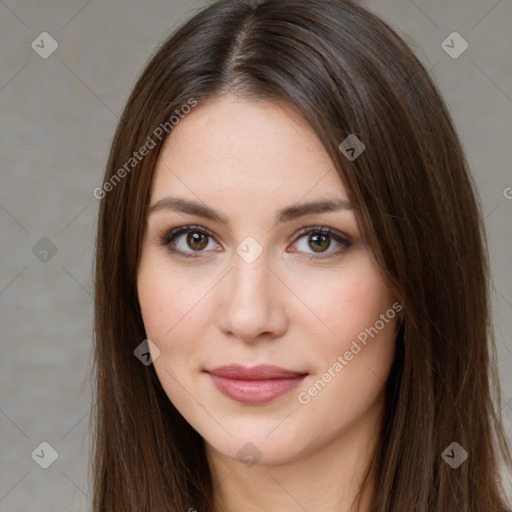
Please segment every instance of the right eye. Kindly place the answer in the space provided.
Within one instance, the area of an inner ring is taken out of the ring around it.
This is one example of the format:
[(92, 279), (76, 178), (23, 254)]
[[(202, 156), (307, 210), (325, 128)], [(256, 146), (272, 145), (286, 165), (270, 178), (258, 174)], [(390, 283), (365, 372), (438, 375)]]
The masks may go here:
[(219, 246), (213, 242), (213, 236), (209, 230), (201, 226), (182, 226), (169, 231), (160, 238), (160, 244), (166, 246), (170, 252), (184, 258), (197, 258), (202, 256), (199, 253), (205, 252), (211, 242), (214, 246), (209, 248), (212, 249)]

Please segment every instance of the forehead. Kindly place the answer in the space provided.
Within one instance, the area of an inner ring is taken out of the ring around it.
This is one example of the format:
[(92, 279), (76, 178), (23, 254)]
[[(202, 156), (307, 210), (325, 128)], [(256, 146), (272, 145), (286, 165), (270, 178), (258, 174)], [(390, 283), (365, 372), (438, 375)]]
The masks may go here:
[(152, 194), (152, 203), (171, 193), (199, 198), (216, 196), (221, 202), (257, 198), (261, 201), (291, 202), (303, 199), (316, 199), (326, 194), (347, 200), (346, 191), (333, 163), (316, 134), (298, 114), (284, 104), (270, 101), (256, 102), (229, 96), (224, 96), (200, 104), (176, 125), (165, 142), (156, 164)]

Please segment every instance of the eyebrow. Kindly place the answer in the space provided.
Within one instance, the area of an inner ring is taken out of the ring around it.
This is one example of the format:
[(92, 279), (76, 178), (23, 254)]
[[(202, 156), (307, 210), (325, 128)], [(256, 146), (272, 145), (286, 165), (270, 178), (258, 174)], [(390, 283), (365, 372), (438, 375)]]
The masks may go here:
[[(276, 215), (276, 223), (282, 223), (287, 222), (304, 216), (310, 214), (315, 214), (345, 210), (355, 210), (348, 200), (334, 199), (325, 199), (316, 201), (288, 206), (278, 211)], [(229, 222), (226, 217), (207, 206), (198, 202), (183, 199), (175, 197), (166, 197), (153, 204), (149, 209), (148, 215), (163, 210), (169, 210), (194, 215), (221, 222), (229, 226)]]

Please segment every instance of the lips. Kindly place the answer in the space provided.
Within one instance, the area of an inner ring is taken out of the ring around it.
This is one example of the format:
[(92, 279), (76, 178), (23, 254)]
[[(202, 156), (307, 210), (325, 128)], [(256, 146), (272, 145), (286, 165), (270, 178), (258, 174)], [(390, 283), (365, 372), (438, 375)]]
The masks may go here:
[(235, 364), (231, 364), (207, 371), (218, 391), (235, 401), (247, 404), (261, 404), (269, 402), (288, 392), (297, 386), (303, 380), (307, 373), (294, 371), (271, 365), (260, 365), (251, 367)]

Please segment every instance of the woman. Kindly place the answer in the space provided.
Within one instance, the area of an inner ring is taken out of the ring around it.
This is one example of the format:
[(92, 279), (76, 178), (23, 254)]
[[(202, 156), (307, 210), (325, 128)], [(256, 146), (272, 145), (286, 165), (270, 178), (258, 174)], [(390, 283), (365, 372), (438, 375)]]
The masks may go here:
[(488, 268), (482, 218), (464, 155), (446, 108), (427, 73), (403, 41), (377, 17), (346, 0), (269, 0), (261, 2), (219, 1), (196, 15), (162, 45), (145, 69), (132, 92), (115, 135), (102, 189), (96, 260), (96, 354), (97, 402), (94, 472), (94, 510), (173, 511), (289, 510), (368, 511), (504, 511), (506, 504), (498, 463), (512, 464), (499, 413), (501, 409), (499, 383), (491, 359), (494, 349), (489, 309)]

